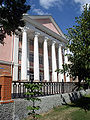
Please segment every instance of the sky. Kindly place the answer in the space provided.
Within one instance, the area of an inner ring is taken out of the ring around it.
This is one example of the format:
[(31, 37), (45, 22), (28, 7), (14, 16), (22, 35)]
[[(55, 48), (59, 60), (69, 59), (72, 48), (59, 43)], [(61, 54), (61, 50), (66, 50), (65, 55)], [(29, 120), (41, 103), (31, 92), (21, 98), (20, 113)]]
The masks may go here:
[(31, 8), (28, 12), (28, 14), (33, 15), (51, 15), (54, 19), (57, 24), (60, 28), (64, 34), (67, 34), (67, 30), (65, 30), (69, 28), (74, 26), (72, 25), (75, 25), (75, 17), (76, 17), (80, 16), (83, 10), (83, 5), (87, 4), (86, 3), (90, 4), (90, 0), (27, 0), (27, 5), (28, 3), (31, 7)]

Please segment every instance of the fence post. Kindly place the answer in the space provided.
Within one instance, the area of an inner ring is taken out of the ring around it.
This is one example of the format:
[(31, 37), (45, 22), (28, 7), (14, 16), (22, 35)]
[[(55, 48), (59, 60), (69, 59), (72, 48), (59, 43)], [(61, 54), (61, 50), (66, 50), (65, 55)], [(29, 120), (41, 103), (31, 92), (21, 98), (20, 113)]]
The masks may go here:
[(14, 102), (11, 98), (11, 91), (12, 81), (12, 77), (7, 75), (1, 75), (0, 78), (0, 104), (7, 103)]
[(61, 89), (61, 93), (64, 93), (64, 82), (62, 78)]

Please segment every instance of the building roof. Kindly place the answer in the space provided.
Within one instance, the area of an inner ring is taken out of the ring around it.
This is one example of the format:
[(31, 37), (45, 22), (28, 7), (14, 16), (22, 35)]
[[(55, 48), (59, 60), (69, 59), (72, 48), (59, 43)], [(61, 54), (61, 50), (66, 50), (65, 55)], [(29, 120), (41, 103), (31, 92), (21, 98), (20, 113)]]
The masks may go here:
[[(42, 23), (43, 22), (39, 20), (45, 20), (43, 21), (48, 20), (50, 21), (46, 21), (50, 23), (51, 22), (54, 26), (55, 28), (62, 37), (65, 37), (63, 33), (59, 27), (56, 23), (52, 16), (50, 15), (33, 15), (35, 16), (30, 16), (30, 18), (40, 23), (46, 27), (50, 29), (50, 28), (46, 26)], [(53, 31), (52, 28), (51, 30)]]
[(28, 14), (24, 14), (23, 17), (24, 20), (28, 22), (34, 26), (37, 26), (35, 27), (43, 31), (47, 34), (50, 35), (55, 38), (61, 41), (62, 42), (67, 43), (67, 41), (63, 33), (59, 27), (56, 23), (54, 19), (53, 20), (52, 16), (48, 15), (39, 15), (31, 16)]

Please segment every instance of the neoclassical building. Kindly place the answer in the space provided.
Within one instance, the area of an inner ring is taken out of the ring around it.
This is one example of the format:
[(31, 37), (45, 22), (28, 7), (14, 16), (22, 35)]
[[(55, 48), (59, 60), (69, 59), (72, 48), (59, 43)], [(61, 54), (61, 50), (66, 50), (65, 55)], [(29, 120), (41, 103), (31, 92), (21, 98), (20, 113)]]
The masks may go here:
[(26, 13), (23, 17), (24, 20), (26, 24), (25, 23), (25, 27), (21, 28), (20, 27), (21, 31), (22, 32), (16, 31), (16, 34), (11, 36), (7, 36), (5, 39), (5, 43), (4, 45), (0, 44), (0, 75), (4, 74), (8, 74), (12, 76), (12, 80), (19, 81), (17, 80), (28, 81), (32, 80), (37, 81), (56, 82), (60, 82), (64, 81), (65, 82), (69, 82), (71, 81), (70, 78), (63, 74), (55, 72), (56, 69), (62, 69), (62, 64), (68, 62), (68, 58), (65, 55), (67, 51), (65, 50), (64, 50), (67, 43), (67, 41), (64, 35), (61, 30), (52, 17), (53, 16), (31, 16), (27, 14)]

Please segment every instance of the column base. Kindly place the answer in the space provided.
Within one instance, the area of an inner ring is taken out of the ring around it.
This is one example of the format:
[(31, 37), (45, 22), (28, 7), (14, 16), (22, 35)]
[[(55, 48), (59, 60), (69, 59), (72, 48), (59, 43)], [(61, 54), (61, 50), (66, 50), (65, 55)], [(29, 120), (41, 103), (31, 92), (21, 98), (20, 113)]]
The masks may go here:
[(43, 80), (43, 82), (49, 82), (47, 80)]
[(35, 80), (32, 82), (41, 82), (39, 80)]

